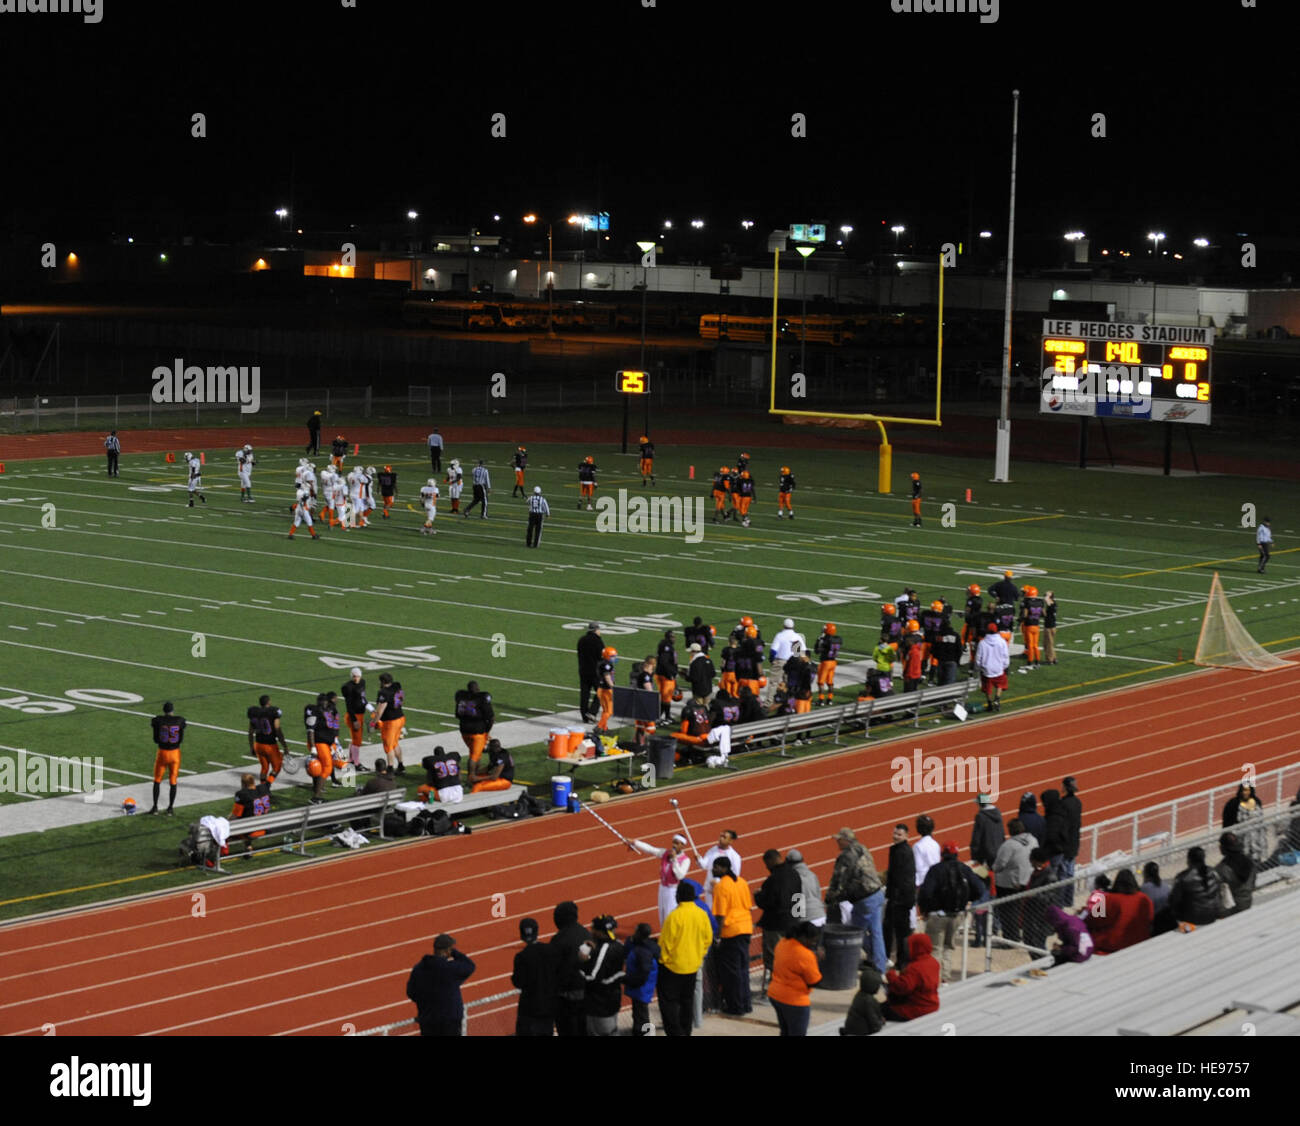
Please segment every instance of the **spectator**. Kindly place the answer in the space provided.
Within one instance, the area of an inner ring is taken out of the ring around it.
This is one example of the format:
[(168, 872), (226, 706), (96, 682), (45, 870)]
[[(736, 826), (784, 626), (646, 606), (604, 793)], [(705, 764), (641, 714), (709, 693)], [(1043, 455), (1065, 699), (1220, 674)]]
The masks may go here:
[(1170, 887), (1162, 882), (1158, 864), (1152, 860), (1144, 864), (1141, 891), (1151, 900), (1153, 907), (1153, 934), (1158, 934), (1173, 928), (1172, 922), (1161, 930), (1162, 916), (1166, 915), (1170, 891)]
[(388, 765), (385, 758), (381, 757), (374, 761), (374, 772), (371, 778), (367, 780), (360, 790), (360, 795), (389, 792), (397, 788), (396, 779), (388, 773)]
[(845, 827), (833, 837), (841, 851), (835, 862), (826, 896), (827, 908), (834, 920), (833, 910), (846, 901), (851, 905), (850, 924), (864, 928), (863, 947), (877, 968), (883, 971), (888, 966), (883, 929), (884, 888), (869, 851), (859, 842), (853, 829)]
[(1134, 945), (1151, 937), (1154, 911), (1151, 901), (1140, 891), (1136, 878), (1130, 868), (1119, 871), (1111, 888), (1100, 893), (1099, 906), (1085, 914), (1085, 922), (1098, 954), (1107, 954)]
[(769, 874), (754, 897), (755, 906), (763, 912), (756, 923), (762, 931), (762, 956), (765, 973), (769, 978), (773, 969), (773, 960), (776, 946), (796, 919), (792, 913), (801, 889), (800, 877), (793, 864), (783, 861), (777, 849), (767, 849), (762, 858)]
[(625, 948), (616, 938), (617, 921), (611, 916), (603, 915), (594, 919), (591, 928), (592, 941), (579, 946), (579, 960), (585, 982), (586, 1031), (588, 1036), (614, 1036), (617, 1031), (617, 1016), (622, 1002), (622, 983), (625, 976), (624, 962)]
[(1243, 782), (1238, 787), (1235, 795), (1225, 805), (1223, 812), (1222, 827), (1227, 830), (1238, 824), (1243, 809), (1248, 816), (1263, 807), (1251, 783)]
[(1232, 899), (1232, 905), (1225, 905), (1224, 915), (1233, 915), (1249, 909), (1252, 905), (1256, 876), (1256, 863), (1245, 850), (1236, 833), (1228, 832), (1221, 835), (1219, 842), (1223, 858), (1215, 869)]
[(669, 1036), (691, 1036), (691, 1013), (696, 979), (713, 939), (713, 928), (707, 916), (695, 906), (695, 894), (698, 887), (693, 881), (683, 880), (676, 886), (677, 905), (664, 922), (660, 938), (660, 967), (657, 986), (661, 1019), (665, 1034)]
[[(927, 953), (932, 952), (936, 937), (940, 940), (939, 962), (942, 982), (949, 980), (948, 955), (954, 944), (957, 925), (969, 904), (987, 893), (987, 888), (971, 869), (958, 858), (959, 849), (957, 843), (950, 841), (943, 844), (940, 862), (928, 871), (918, 895), (918, 908), (925, 917), (925, 933), (927, 937)], [(909, 958), (914, 948), (909, 941)]]
[[(1238, 786), (1237, 794), (1225, 804), (1223, 818), (1223, 828), (1227, 829), (1241, 825), (1264, 816), (1263, 804), (1253, 786), (1247, 782)], [(1258, 864), (1263, 863), (1269, 854), (1266, 831), (1262, 828), (1249, 830), (1239, 826), (1237, 836), (1246, 854)]]
[(797, 849), (789, 849), (786, 855), (786, 863), (792, 866), (800, 881), (799, 893), (801, 897), (799, 904), (809, 922), (818, 927), (824, 926), (827, 917), (820, 884), (816, 876), (805, 863), (801, 851)]
[[(885, 977), (869, 962), (862, 965), (859, 988), (851, 1003), (841, 1035), (854, 1036), (873, 1035), (885, 1026), (885, 1018), (877, 996)], [(904, 951), (900, 966), (906, 966), (906, 955)]]
[(1217, 872), (1206, 865), (1204, 849), (1194, 846), (1188, 853), (1188, 866), (1176, 878), (1170, 893), (1169, 905), (1181, 931), (1189, 923), (1191, 927), (1208, 925), (1220, 916), (1222, 882)]
[(718, 963), (722, 994), (722, 1011), (729, 1015), (746, 1015), (752, 1011), (749, 980), (749, 948), (752, 940), (754, 903), (747, 883), (735, 877), (729, 857), (720, 855), (712, 863), (712, 873), (715, 881), (712, 912), (719, 925)]
[(515, 1036), (520, 1037), (542, 1036), (549, 1037), (553, 1034), (557, 1000), (555, 945), (538, 943), (539, 926), (536, 920), (526, 917), (519, 923), (519, 933), (525, 947), (515, 954), (511, 982), (520, 992), (517, 1010)]
[(887, 1021), (908, 1021), (938, 1010), (941, 967), (933, 956), (931, 939), (925, 934), (911, 934), (908, 940), (908, 959), (906, 968), (901, 971), (891, 970), (886, 976), (887, 1001), (881, 1012)]
[(1037, 845), (1044, 845), (1046, 840), (1046, 829), (1044, 818), (1037, 812), (1037, 796), (1031, 791), (1022, 795), (1019, 804), (1018, 817), (1024, 826), (1024, 830), (1034, 837)]
[[(1073, 877), (1075, 870), (1075, 862), (1079, 851), (1082, 816), (1082, 805), (1077, 796), (1078, 786), (1076, 779), (1072, 776), (1065, 777), (1062, 783), (1066, 796), (1061, 799), (1060, 807), (1065, 821), (1065, 837), (1060, 872), (1061, 878)], [(1063, 890), (1062, 894), (1063, 906), (1069, 907), (1073, 902), (1073, 890), (1072, 886)]]
[(590, 713), (590, 705), (599, 680), (599, 667), (605, 645), (601, 637), (599, 624), (593, 621), (589, 623), (587, 632), (577, 641), (577, 654), (579, 667), (580, 689), (580, 711), (582, 722), (587, 723), (594, 722), (594, 717)]
[[(994, 884), (998, 899), (1014, 895), (1025, 890), (1033, 873), (1030, 855), (1039, 842), (1026, 830), (1022, 818), (1016, 817), (1009, 824), (1010, 836), (999, 847), (992, 866)], [(1024, 899), (997, 908), (996, 912), (999, 926), (1004, 937), (1014, 942), (1021, 942), (1023, 938)]]
[(563, 901), (555, 907), (552, 918), (557, 932), (548, 943), (553, 949), (557, 996), (555, 1015), (556, 1032), (560, 1036), (586, 1036), (585, 1003), (585, 981), (579, 956), (579, 948), (592, 937), (578, 921), (580, 911), (573, 901)]
[[(1005, 838), (1001, 813), (997, 808), (991, 795), (981, 793), (977, 797), (978, 810), (973, 823), (970, 847), (972, 865), (985, 887), (984, 899), (990, 898), (992, 868), (998, 850)], [(983, 945), (986, 917), (982, 914), (977, 917), (976, 942)]]
[(1047, 591), (1045, 595), (1044, 622), (1044, 663), (1054, 666), (1057, 662), (1055, 642), (1057, 626), (1057, 604), (1052, 591)]
[(422, 1036), (461, 1036), (464, 1013), (461, 985), (475, 970), (474, 962), (457, 950), (454, 938), (446, 934), (439, 934), (434, 941), (433, 954), (424, 956), (411, 972), (406, 988), (407, 996), (417, 1006), (417, 1018)]
[[(930, 868), (939, 863), (941, 858), (941, 849), (933, 837), (934, 821), (927, 815), (921, 815), (916, 822), (916, 829), (920, 837), (917, 843), (913, 845), (913, 853), (916, 870), (916, 887), (920, 889)], [(918, 921), (915, 907), (911, 915), (911, 928), (916, 929)]]
[(703, 704), (707, 705), (713, 693), (713, 682), (716, 675), (716, 667), (697, 641), (689, 646), (690, 657), (686, 675), (691, 687), (693, 696)]
[[(1038, 950), (1045, 949), (1048, 927), (1046, 912), (1047, 898), (1041, 894), (1025, 898), (1022, 916), (1025, 944)], [(1030, 891), (1055, 882), (1051, 858), (1046, 848), (1041, 846), (1030, 851), (1030, 860), (1033, 870), (1026, 890)]]
[(624, 961), (625, 971), (623, 990), (632, 1002), (632, 1036), (649, 1036), (654, 1032), (650, 1019), (649, 1004), (654, 997), (658, 974), (660, 951), (659, 944), (651, 937), (652, 931), (650, 924), (643, 922), (637, 924), (633, 936), (626, 941)]
[(691, 892), (693, 903), (709, 922), (712, 934), (712, 940), (697, 977), (693, 1005), (692, 1023), (694, 1028), (701, 1028), (706, 995), (709, 1000), (708, 1010), (715, 1011), (720, 1007), (720, 989), (717, 978), (717, 944), (719, 940), (719, 923), (704, 898), (702, 886), (694, 879), (684, 879), (680, 882), (685, 884)]
[(767, 996), (776, 1012), (781, 1037), (801, 1037), (807, 1035), (811, 1005), (810, 990), (822, 979), (815, 952), (819, 937), (819, 929), (803, 919), (792, 926), (775, 950), (772, 980)]
[(908, 830), (905, 823), (898, 823), (894, 828), (885, 880), (886, 902), (884, 924), (887, 956), (892, 954), (895, 965), (901, 969), (907, 961), (907, 937), (912, 932), (911, 917), (916, 902), (915, 857), (908, 843)]
[(1084, 920), (1072, 913), (1068, 913), (1056, 904), (1051, 904), (1046, 907), (1046, 921), (1054, 930), (1061, 944), (1052, 951), (1055, 966), (1067, 961), (1074, 962), (1083, 962), (1089, 959), (1093, 950), (1093, 939)]
[(703, 889), (703, 895), (706, 903), (711, 903), (714, 883), (713, 864), (718, 857), (724, 856), (730, 859), (732, 874), (738, 878), (741, 874), (742, 859), (733, 844), (738, 840), (738, 835), (734, 830), (725, 829), (720, 832), (717, 844), (709, 848), (702, 858), (696, 857), (706, 877)]
[[(1045, 790), (1042, 796), (1045, 828), (1045, 837), (1043, 844), (1051, 858), (1053, 882), (1065, 879), (1064, 870), (1065, 851), (1068, 845), (1068, 825), (1065, 811), (1062, 807), (1060, 792), (1054, 789)], [(1066, 890), (1068, 897), (1064, 905), (1068, 907), (1073, 904), (1073, 886), (1069, 885)], [(1061, 894), (1057, 893), (1057, 898), (1061, 899)]]
[(1289, 808), (1298, 812), (1292, 816), (1285, 833), (1280, 837), (1271, 859), (1275, 862), (1282, 862), (1282, 857), (1290, 853), (1300, 851), (1300, 790)]

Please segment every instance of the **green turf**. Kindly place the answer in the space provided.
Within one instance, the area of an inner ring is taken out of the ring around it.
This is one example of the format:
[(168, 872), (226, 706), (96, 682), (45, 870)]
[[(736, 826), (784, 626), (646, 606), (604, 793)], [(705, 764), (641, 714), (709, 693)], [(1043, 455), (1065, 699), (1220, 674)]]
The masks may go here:
[[(158, 455), (125, 455), (119, 480), (106, 480), (98, 457), (10, 463), (0, 482), (0, 748), (103, 757), (110, 784), (148, 776), (153, 758), (148, 720), (168, 698), (192, 723), (183, 749), (186, 772), (248, 764), (245, 710), (264, 691), (284, 710), (288, 738), (299, 746), (301, 705), (323, 689), (338, 689), (352, 663), (362, 663), (373, 694), (379, 672), (390, 668), (406, 688), (409, 735), (454, 731), (451, 696), (472, 677), (493, 695), (500, 722), (576, 706), (576, 642), (590, 617), (607, 624), (606, 638), (627, 660), (651, 654), (664, 626), (702, 617), (724, 635), (743, 613), (755, 616), (769, 639), (787, 615), (812, 639), (826, 621), (836, 621), (851, 661), (875, 644), (879, 601), (912, 584), (925, 601), (943, 592), (958, 607), (968, 582), (990, 583), (1005, 565), (1034, 568), (1023, 580), (1054, 591), (1061, 606), (1060, 665), (1013, 677), (1004, 710), (1187, 670), (1212, 573), (1217, 569), (1246, 629), (1276, 652), (1300, 641), (1300, 591), (1287, 483), (1224, 477), (1176, 478), (1018, 464), (1013, 485), (991, 486), (986, 462), (928, 456), (918, 462), (926, 484), (925, 526), (913, 530), (907, 498), (874, 494), (874, 460), (846, 451), (752, 452), (759, 489), (752, 528), (705, 523), (702, 543), (678, 534), (599, 533), (592, 513), (577, 510), (574, 465), (590, 451), (601, 466), (601, 492), (705, 497), (710, 472), (739, 451), (733, 442), (659, 450), (656, 488), (642, 490), (634, 459), (609, 448), (531, 444), (528, 484), (542, 484), (554, 510), (540, 551), (524, 549), (524, 502), (512, 498), (507, 441), (449, 450), (467, 464), (487, 457), (495, 484), (489, 520), (452, 518), (445, 488), (435, 538), (419, 536), (420, 515), (406, 505), (428, 474), (424, 450), (413, 446), (368, 448), (365, 460), (399, 469), (399, 499), (393, 518), (360, 532), (287, 540), (294, 450), (258, 450), (254, 506), (239, 505), (231, 450), (207, 450), (208, 505), (187, 509), (182, 474)], [(7, 887), (74, 887), (169, 866), (181, 832), (122, 818), (86, 828), (0, 839), (0, 873)], [(1241, 525), (1245, 504), (1273, 517), (1277, 548), (1267, 577), (1255, 574), (1254, 531)], [(795, 524), (775, 519), (774, 472), (789, 463), (799, 479)], [(552, 771), (540, 744), (513, 747), (520, 779), (543, 786)], [(100, 705), (68, 698), (67, 691), (104, 690), (130, 694)], [(88, 862), (77, 840), (114, 840), (124, 844)], [(581, 772), (583, 788), (615, 773), (613, 763)], [(38, 701), (72, 706), (58, 715), (24, 712)], [(45, 504), (54, 504), (54, 528), (41, 527)], [(2, 793), (0, 804), (33, 800)]]

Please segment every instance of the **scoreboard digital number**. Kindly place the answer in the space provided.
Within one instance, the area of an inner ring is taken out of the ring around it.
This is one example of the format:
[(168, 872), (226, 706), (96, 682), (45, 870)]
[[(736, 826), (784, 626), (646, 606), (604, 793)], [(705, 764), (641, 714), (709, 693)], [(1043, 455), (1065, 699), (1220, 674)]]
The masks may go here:
[(1207, 327), (1169, 326), (1047, 319), (1043, 324), (1041, 413), (1134, 418), (1157, 421), (1209, 424), (1211, 420), (1211, 369), (1214, 329)]
[(619, 393), (631, 395), (636, 394), (649, 394), (648, 372), (640, 371), (617, 371), (616, 376), (616, 389)]

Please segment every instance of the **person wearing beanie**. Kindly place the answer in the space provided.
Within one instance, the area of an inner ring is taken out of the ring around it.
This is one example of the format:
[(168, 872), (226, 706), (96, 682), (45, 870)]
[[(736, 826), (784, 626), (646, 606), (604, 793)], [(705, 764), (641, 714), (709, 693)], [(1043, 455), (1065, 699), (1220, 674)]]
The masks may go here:
[(798, 892), (802, 897), (800, 902), (808, 921), (819, 927), (826, 925), (827, 918), (822, 889), (818, 878), (806, 864), (801, 851), (797, 849), (789, 849), (786, 854), (786, 863), (792, 867), (799, 880)]
[(602, 915), (593, 920), (591, 928), (592, 941), (579, 947), (579, 959), (586, 984), (585, 997), (587, 1036), (614, 1036), (617, 1031), (617, 1018), (622, 999), (622, 983), (625, 976), (625, 948), (616, 938), (617, 922), (612, 916)]
[(1031, 834), (1035, 839), (1036, 845), (1044, 845), (1046, 837), (1046, 827), (1044, 819), (1038, 811), (1038, 802), (1037, 795), (1031, 791), (1027, 791), (1020, 798), (1017, 816), (1024, 826), (1025, 831)]
[(455, 938), (446, 934), (439, 934), (434, 941), (432, 954), (424, 956), (411, 972), (406, 988), (407, 996), (417, 1007), (417, 1019), (422, 1036), (461, 1036), (464, 1013), (461, 985), (475, 970), (475, 963), (455, 948)]
[(516, 1037), (533, 1036), (551, 1037), (554, 1030), (557, 1000), (556, 969), (556, 948), (552, 943), (538, 943), (539, 925), (535, 919), (525, 918), (519, 924), (519, 934), (524, 947), (515, 954), (511, 982), (520, 992), (517, 1010), (515, 1033)]
[(883, 884), (870, 853), (861, 843), (852, 829), (844, 827), (833, 837), (840, 850), (832, 871), (831, 881), (826, 893), (826, 902), (833, 919), (835, 911), (841, 911), (840, 904), (851, 904), (850, 925), (861, 927), (864, 931), (863, 948), (877, 968), (883, 972), (888, 965), (884, 939), (883, 916), (885, 893)]
[(556, 933), (549, 941), (553, 953), (557, 996), (555, 1010), (555, 1025), (558, 1036), (586, 1036), (585, 991), (586, 984), (579, 956), (580, 946), (591, 941), (590, 933), (579, 923), (579, 909), (573, 901), (563, 901), (554, 908), (553, 917)]

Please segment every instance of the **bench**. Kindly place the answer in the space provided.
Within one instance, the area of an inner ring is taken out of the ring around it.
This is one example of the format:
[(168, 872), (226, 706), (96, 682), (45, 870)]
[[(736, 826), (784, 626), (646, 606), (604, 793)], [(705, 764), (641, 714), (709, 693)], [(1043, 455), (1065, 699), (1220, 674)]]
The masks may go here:
[(423, 808), (432, 809), (443, 809), (455, 817), (463, 814), (480, 812), (486, 809), (516, 803), (528, 790), (523, 784), (512, 783), (508, 790), (487, 791), (476, 793), (466, 793), (460, 802), (443, 802), (437, 801), (429, 803)]
[[(376, 821), (380, 837), (384, 836), (383, 817), (407, 796), (403, 791), (395, 790), (389, 792), (357, 796), (263, 815), (232, 820), (227, 843), (227, 849), (238, 839), (248, 840), (255, 834), (271, 835), (287, 831), (298, 834), (296, 851), (306, 856), (305, 843), (308, 828), (332, 825), (372, 816)], [(221, 856), (218, 855), (215, 871), (221, 872)]]
[(841, 731), (862, 724), (866, 738), (870, 738), (870, 724), (873, 719), (889, 719), (911, 716), (916, 727), (923, 712), (946, 711), (957, 704), (963, 704), (978, 687), (978, 679), (968, 678), (943, 687), (922, 684), (914, 691), (814, 709), (806, 713), (777, 716), (733, 726), (731, 741), (731, 754), (744, 752), (744, 744), (752, 740), (780, 739), (779, 755), (786, 757), (786, 745), (792, 735), (800, 739), (817, 729), (832, 728), (835, 742), (839, 744)]

